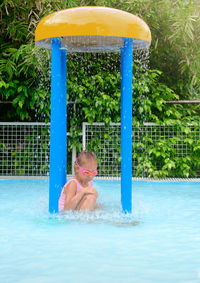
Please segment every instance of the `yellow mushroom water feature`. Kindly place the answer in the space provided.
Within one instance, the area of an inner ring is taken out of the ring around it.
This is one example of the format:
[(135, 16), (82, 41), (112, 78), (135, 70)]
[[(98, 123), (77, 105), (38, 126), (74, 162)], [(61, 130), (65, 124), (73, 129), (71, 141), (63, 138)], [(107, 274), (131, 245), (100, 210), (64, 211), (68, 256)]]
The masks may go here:
[(66, 93), (67, 87), (66, 83), (67, 65), (67, 53), (72, 52), (121, 52), (121, 199), (123, 212), (128, 213), (132, 212), (132, 75), (133, 49), (149, 48), (151, 41), (151, 33), (147, 24), (140, 18), (132, 14), (116, 9), (104, 7), (77, 7), (56, 12), (47, 16), (40, 21), (35, 32), (35, 41), (37, 46), (52, 49), (51, 62), (51, 116), (50, 139), (50, 174), (49, 197), (49, 212), (58, 212), (58, 200), (62, 187), (66, 183), (67, 153), (67, 131), (66, 127), (67, 123), (67, 104)]

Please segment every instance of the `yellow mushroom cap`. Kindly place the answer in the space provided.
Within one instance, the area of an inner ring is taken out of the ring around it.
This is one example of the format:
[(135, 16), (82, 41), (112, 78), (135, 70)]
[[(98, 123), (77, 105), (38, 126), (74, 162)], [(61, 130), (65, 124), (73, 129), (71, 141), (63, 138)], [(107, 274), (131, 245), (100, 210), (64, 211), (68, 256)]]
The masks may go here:
[(151, 40), (151, 33), (147, 24), (141, 19), (133, 14), (116, 9), (104, 7), (78, 7), (59, 11), (51, 14), (42, 19), (37, 26), (35, 33), (35, 37), (36, 45), (42, 47), (51, 48), (51, 39), (54, 38), (61, 37), (62, 41), (61, 45), (63, 49), (67, 49), (69, 51), (92, 52), (114, 51), (120, 49), (123, 45), (123, 38), (133, 38), (133, 48), (140, 48), (149, 47)]

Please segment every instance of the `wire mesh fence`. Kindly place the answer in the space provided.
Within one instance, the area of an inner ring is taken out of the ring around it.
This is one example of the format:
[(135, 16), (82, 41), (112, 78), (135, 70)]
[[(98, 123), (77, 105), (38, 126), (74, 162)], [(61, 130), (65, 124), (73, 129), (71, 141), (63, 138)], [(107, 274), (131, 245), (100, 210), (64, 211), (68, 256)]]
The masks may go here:
[(0, 175), (7, 176), (25, 176), (30, 176), (39, 175), (43, 176), (48, 175), (49, 169), (49, 159), (50, 141), (49, 137), (50, 125), (43, 123), (0, 123)]
[[(0, 122), (0, 176), (49, 176), (50, 147), (50, 124), (46, 123), (14, 123)], [(72, 174), (72, 151), (69, 150), (67, 156), (67, 170), (68, 174)], [(68, 134), (68, 146), (70, 143), (70, 137)]]
[[(200, 177), (200, 130), (199, 125), (157, 125), (153, 123), (144, 123), (146, 124), (135, 126), (133, 128), (133, 144), (132, 146), (133, 150), (132, 155), (133, 161), (132, 174), (136, 177), (153, 177), (157, 178), (174, 177)], [(99, 160), (99, 175), (104, 176), (110, 176), (119, 177), (121, 173), (120, 164), (121, 159), (120, 154), (120, 124), (111, 124), (105, 127), (104, 123), (95, 123), (92, 125), (85, 123), (83, 125), (83, 145), (84, 149), (89, 149), (97, 153)]]
[[(150, 123), (133, 127), (133, 176), (136, 177), (200, 177), (200, 127), (193, 125), (181, 126), (183, 125), (158, 125)], [(0, 176), (49, 176), (50, 139), (50, 124), (40, 123), (4, 123), (0, 122)], [(111, 123), (108, 127), (101, 123), (83, 123), (82, 134), (82, 145), (83, 149), (89, 149), (93, 151), (97, 154), (99, 162), (98, 170), (99, 176), (106, 177), (120, 177), (121, 172), (120, 167), (121, 158), (120, 153), (120, 123)], [(73, 166), (74, 153), (68, 151), (67, 158), (67, 173), (71, 175)], [(68, 134), (68, 150), (70, 144), (70, 137)]]

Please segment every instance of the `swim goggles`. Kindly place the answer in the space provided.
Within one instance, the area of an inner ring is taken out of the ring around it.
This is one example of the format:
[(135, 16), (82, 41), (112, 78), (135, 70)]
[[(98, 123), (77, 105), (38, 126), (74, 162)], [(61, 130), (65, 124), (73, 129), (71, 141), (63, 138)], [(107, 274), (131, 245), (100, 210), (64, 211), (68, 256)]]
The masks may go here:
[(81, 171), (82, 174), (86, 176), (96, 176), (98, 173), (97, 169), (92, 171), (85, 169), (80, 166), (77, 161), (77, 157), (76, 160), (76, 164)]

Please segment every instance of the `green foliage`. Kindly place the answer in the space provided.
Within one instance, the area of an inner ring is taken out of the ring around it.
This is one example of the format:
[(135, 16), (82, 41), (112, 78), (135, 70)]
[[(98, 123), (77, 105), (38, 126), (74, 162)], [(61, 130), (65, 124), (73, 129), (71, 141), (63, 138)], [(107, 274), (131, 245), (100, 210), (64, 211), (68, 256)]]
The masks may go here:
[[(45, 16), (57, 10), (80, 6), (106, 6), (123, 10), (137, 15), (144, 19), (150, 27), (152, 34), (152, 43), (150, 61), (152, 69), (158, 69), (162, 71), (162, 81), (179, 94), (180, 98), (199, 98), (200, 58), (199, 48), (200, 44), (200, 23), (199, 18), (200, 4), (199, 0), (177, 0), (179, 1), (168, 0), (164, 1), (160, 0), (126, 0), (122, 1), (114, 0), (102, 0), (98, 1), (88, 0), (63, 0), (35, 1), (3, 0), (0, 5), (0, 12), (2, 20), (0, 30), (1, 34), (0, 45), (1, 47), (0, 58), (3, 70), (1, 75), (4, 75), (4, 70), (10, 77), (15, 68), (14, 58), (10, 55), (10, 49), (14, 48), (18, 49), (22, 45), (28, 45), (32, 43), (34, 39), (34, 31), (39, 21)], [(18, 62), (21, 66), (25, 65), (29, 56), (31, 61), (32, 51), (30, 48), (25, 59), (23, 56)], [(31, 71), (28, 76), (31, 77)], [(35, 82), (36, 87), (38, 82)], [(43, 70), (45, 73), (45, 66)]]
[(162, 72), (155, 70), (149, 70), (142, 74), (141, 72), (136, 74), (133, 79), (133, 92), (135, 96), (133, 99), (133, 104), (136, 110), (134, 113), (135, 119), (140, 121), (160, 123), (171, 124), (179, 124), (185, 122), (199, 121), (199, 112), (200, 108), (199, 105), (195, 106), (191, 106), (187, 105), (185, 106), (178, 104), (167, 104), (166, 102), (170, 100), (179, 100), (179, 96), (162, 81)]
[(180, 95), (181, 99), (188, 98), (192, 99), (196, 98), (199, 99), (200, 61), (200, 19), (200, 4), (199, 0), (176, 0), (178, 1), (170, 0), (126, 0), (124, 1), (108, 1), (111, 6), (137, 15), (146, 21), (151, 30), (152, 36), (151, 53), (150, 60), (151, 68), (161, 70), (163, 74), (162, 79), (167, 85)]
[(199, 90), (200, 68), (199, 66), (200, 58), (199, 48), (200, 44), (200, 20), (199, 22), (200, 14), (200, 2), (196, 0), (187, 1), (189, 0), (171, 1), (173, 0), (160, 1), (154, 0), (156, 1), (150, 1), (147, 21), (149, 24), (152, 32), (153, 38), (151, 52), (151, 65), (163, 71), (163, 81), (181, 95), (182, 98), (199, 98)]
[[(172, 130), (165, 128), (166, 133), (168, 131), (167, 137), (165, 132), (161, 137), (158, 128), (157, 134), (160, 138), (158, 140), (154, 141), (152, 137), (152, 133), (145, 133), (145, 136), (141, 138), (141, 142), (134, 143), (133, 146), (135, 162), (136, 163), (135, 170), (135, 175), (138, 176), (144, 175), (147, 177), (159, 178), (174, 177), (181, 177), (185, 178), (192, 177), (196, 177), (200, 163), (199, 139), (198, 142), (195, 137), (195, 131), (197, 129), (192, 128), (192, 130), (186, 124), (185, 126), (181, 125), (182, 126), (177, 126), (177, 136), (169, 137), (168, 134), (173, 135)], [(179, 152), (182, 151), (186, 153), (184, 156), (180, 156), (176, 153)], [(200, 128), (198, 124), (198, 130)], [(188, 134), (188, 129), (190, 133)]]
[[(35, 28), (42, 17), (57, 10), (79, 6), (106, 6), (121, 9), (140, 16), (149, 24), (152, 32), (151, 64), (151, 68), (162, 70), (161, 80), (178, 94), (180, 98), (188, 97), (195, 98), (199, 98), (200, 59), (199, 54), (199, 49), (200, 40), (199, 33), (200, 29), (199, 14), (199, 0), (193, 0), (189, 1), (185, 0), (178, 1), (166, 0), (168, 1), (146, 0), (141, 1), (135, 0), (118, 1), (114, 0), (97, 1), (85, 0), (80, 1), (72, 0), (59, 1), (55, 0), (43, 1), (26, 1), (22, 2), (18, 0), (3, 0), (0, 6), (0, 12), (2, 16), (0, 47), (0, 73), (2, 81), (7, 84), (9, 81), (18, 80), (19, 82), (27, 80), (28, 84), (28, 95), (29, 97), (36, 93), (40, 82), (39, 74), (45, 74), (47, 70), (47, 65), (44, 60), (38, 61), (37, 58), (39, 51), (34, 47), (33, 40)], [(37, 114), (33, 113), (32, 108), (37, 109), (36, 113), (40, 112), (40, 104), (36, 102), (34, 106), (26, 109), (28, 113), (22, 115), (20, 119), (30, 120)], [(15, 103), (10, 109), (9, 114), (6, 119), (11, 118), (11, 112), (15, 111), (18, 104)], [(5, 101), (9, 99), (4, 96), (4, 89), (1, 90), (1, 100)], [(49, 101), (49, 84), (45, 90), (48, 93), (45, 99)], [(51, 56), (46, 51), (46, 57)], [(20, 105), (26, 105), (21, 100)], [(45, 115), (45, 119), (48, 119), (48, 115)], [(12, 102), (14, 98), (9, 97)], [(39, 85), (39, 92), (42, 90)], [(16, 114), (13, 119), (17, 118)]]
[[(161, 178), (174, 177), (191, 178), (199, 176), (200, 160), (200, 142), (198, 138), (198, 134), (200, 130), (200, 125), (198, 124), (194, 126), (186, 124), (166, 126), (160, 125), (155, 126), (151, 125), (147, 126), (140, 125), (133, 127), (133, 142), (132, 147), (133, 151), (132, 155), (133, 165), (133, 177), (146, 177)], [(103, 129), (103, 133), (95, 126), (95, 131), (91, 126), (90, 135), (90, 141), (87, 148), (95, 152), (97, 156), (101, 156), (101, 160), (99, 162), (99, 175), (117, 176), (120, 176), (120, 132), (116, 131), (120, 128), (114, 127), (107, 127)]]
[[(5, 160), (0, 159), (1, 172), (3, 175), (7, 175), (9, 171), (9, 175), (37, 175), (39, 171), (39, 175), (46, 175), (49, 171), (49, 164), (48, 159), (49, 157), (47, 153), (48, 151), (49, 142), (48, 138), (49, 134), (49, 130), (47, 127), (42, 129), (37, 128), (37, 136), (34, 132), (34, 129), (29, 130), (25, 127), (18, 130), (16, 126), (15, 133), (15, 140), (14, 142), (15, 146), (11, 146), (9, 139), (1, 140), (0, 143), (0, 154), (4, 153), (3, 156), (6, 156)], [(9, 130), (5, 128), (5, 133)], [(44, 163), (43, 161), (44, 157), (46, 162)], [(40, 165), (43, 164), (43, 166)]]
[(6, 45), (1, 46), (3, 55), (0, 60), (0, 72), (2, 75), (0, 81), (0, 89), (2, 96), (2, 101), (12, 101), (12, 107), (9, 109), (5, 118), (7, 120), (22, 120), (31, 121), (39, 120), (41, 115), (43, 120), (48, 120), (49, 116), (49, 111), (47, 110), (49, 107), (49, 93), (44, 87), (40, 88), (38, 77), (42, 68), (45, 72), (45, 66), (49, 65), (48, 54), (49, 53), (45, 51), (40, 54), (38, 53), (38, 49), (33, 44), (29, 44), (25, 45), (21, 45), (20, 48), (6, 48)]

